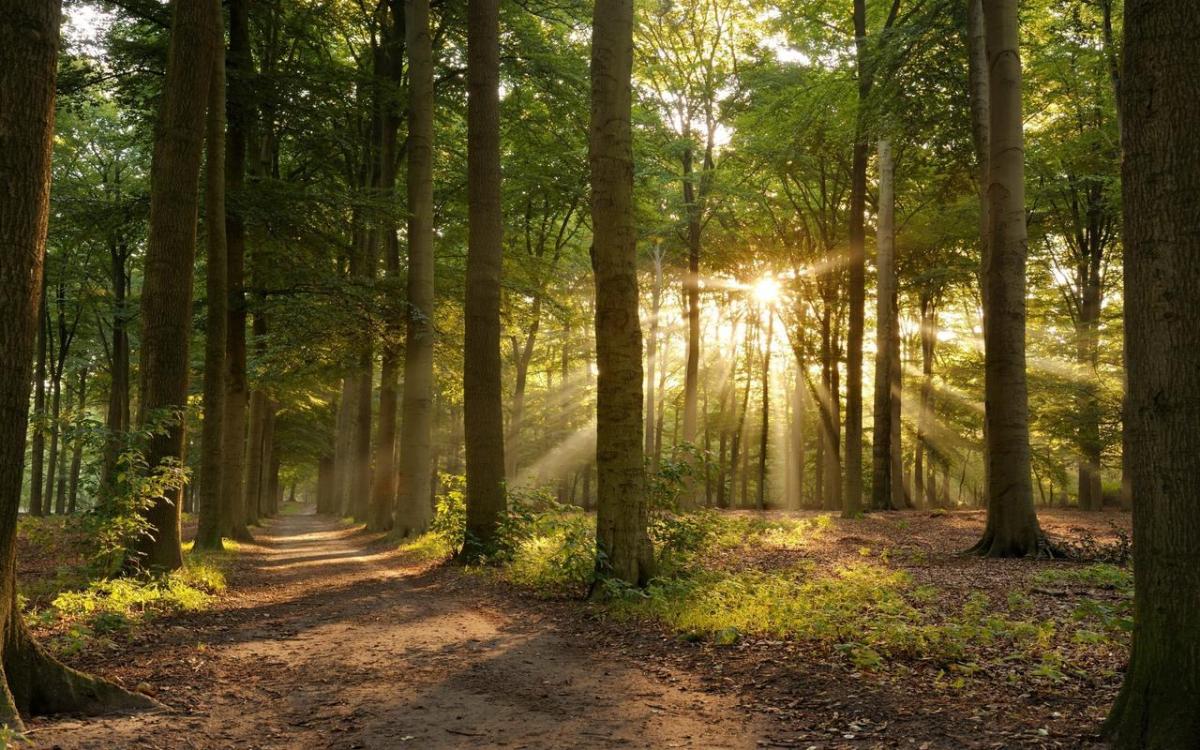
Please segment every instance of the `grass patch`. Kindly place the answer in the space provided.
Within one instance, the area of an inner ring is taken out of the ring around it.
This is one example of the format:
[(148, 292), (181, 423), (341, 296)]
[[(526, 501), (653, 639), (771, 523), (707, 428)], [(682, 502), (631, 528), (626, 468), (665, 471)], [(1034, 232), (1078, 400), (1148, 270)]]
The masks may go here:
[(220, 554), (188, 552), (184, 568), (167, 574), (92, 580), (83, 586), (59, 592), (47, 606), (33, 609), (25, 614), (30, 625), (49, 632), (48, 645), (56, 653), (69, 655), (104, 642), (111, 642), (124, 637), (159, 617), (180, 612), (201, 610), (208, 607), (216, 595), (225, 591), (227, 586), (225, 574), (231, 549)]

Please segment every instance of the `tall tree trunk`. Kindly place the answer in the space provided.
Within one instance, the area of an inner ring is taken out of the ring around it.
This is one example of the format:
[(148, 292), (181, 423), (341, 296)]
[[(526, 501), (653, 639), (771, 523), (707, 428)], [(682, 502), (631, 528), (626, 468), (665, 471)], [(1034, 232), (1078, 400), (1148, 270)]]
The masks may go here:
[[(76, 435), (73, 441), (69, 481), (67, 512), (74, 515), (78, 508), (78, 494), (80, 482), (82, 465), (82, 457), (84, 441), (81, 436)], [(85, 365), (79, 371), (79, 381), (78, 400), (73, 422), (77, 426), (81, 424), (84, 418), (87, 404), (87, 390), (89, 371)]]
[[(209, 87), (220, 8), (214, 0), (176, 0), (173, 7), (170, 48), (152, 159), (149, 228), (141, 306), (141, 342), (139, 424), (144, 426), (166, 418), (170, 425), (148, 441), (147, 464), (153, 470), (183, 455), (184, 421), (175, 411), (186, 409), (192, 290), (199, 180)], [(173, 570), (182, 566), (179, 493), (171, 490), (143, 512), (152, 532), (141, 536), (132, 546), (131, 562), (141, 567)]]
[[(1100, 431), (1101, 409), (1099, 399), (1099, 375), (1097, 371), (1097, 358), (1099, 339), (1099, 323), (1102, 301), (1100, 275), (1102, 251), (1085, 253), (1086, 262), (1082, 267), (1081, 301), (1077, 322), (1076, 356), (1080, 374), (1083, 378), (1078, 399), (1080, 461), (1078, 463), (1078, 494), (1080, 507), (1085, 510), (1100, 511), (1103, 505), (1101, 466), (1102, 445)], [(1093, 251), (1094, 235), (1088, 232), (1088, 251)]]
[(660, 245), (656, 242), (652, 257), (654, 268), (654, 285), (652, 289), (650, 330), (647, 346), (647, 369), (645, 402), (644, 452), (645, 456), (654, 456), (655, 434), (655, 409), (656, 369), (658, 365), (658, 345), (663, 277), (663, 252)]
[(895, 396), (892, 391), (893, 299), (896, 294), (896, 277), (894, 253), (894, 167), (890, 142), (881, 139), (878, 144), (879, 185), (877, 231), (877, 263), (878, 275), (876, 320), (877, 324), (876, 341), (872, 459), (872, 484), (871, 507), (879, 510), (894, 509), (892, 501), (892, 484), (900, 482), (900, 476), (892, 474), (892, 403)]
[(465, 560), (478, 560), (494, 547), (497, 522), (507, 506), (504, 482), (504, 432), (502, 406), (499, 309), (502, 266), (502, 234), (499, 107), (499, 0), (468, 0), (468, 248), (465, 309), (464, 422), (471, 427), (466, 431), (467, 507), (466, 538), (461, 554)]
[(228, 291), (225, 202), (225, 64), (223, 27), (218, 23), (207, 119), (206, 192), (206, 238), (207, 260), (206, 281), (207, 309), (205, 325), (204, 378), (202, 402), (203, 416), (201, 439), (201, 474), (203, 481), (196, 498), (199, 519), (194, 546), (201, 549), (218, 550), (223, 548), (222, 533), (231, 527), (232, 507), (224, 478), (224, 429), (227, 361)]
[(843, 517), (856, 517), (862, 510), (862, 452), (863, 448), (862, 397), (863, 344), (865, 323), (865, 212), (869, 147), (866, 137), (866, 102), (872, 85), (868, 67), (866, 12), (866, 0), (854, 0), (853, 9), (857, 72), (858, 108), (855, 125), (855, 143), (852, 151), (848, 243), (849, 323), (847, 337), (847, 390), (845, 412), (845, 480), (842, 513)]
[(902, 365), (898, 287), (894, 287), (890, 320), (891, 325), (890, 338), (891, 365), (889, 370), (891, 402), (890, 426), (891, 430), (890, 440), (891, 466), (890, 482), (891, 486), (891, 508), (902, 509), (911, 505), (904, 477), (902, 433), (902, 417), (903, 369)]
[[(368, 526), (373, 532), (392, 529), (397, 497), (396, 442), (397, 398), (400, 363), (398, 314), (389, 313), (388, 334), (383, 344), (374, 468), (372, 479)], [(384, 20), (381, 44), (376, 56), (376, 76), (382, 79), (381, 113), (382, 127), (380, 154), (381, 174), (380, 197), (390, 206), (395, 203), (397, 132), (400, 120), (397, 97), (402, 77), (402, 52), (405, 45), (405, 16), (401, 0), (393, 0), (388, 6), (388, 19)], [(388, 210), (383, 217), (382, 236), (388, 279), (397, 279), (400, 273), (399, 246), (394, 212)], [(410, 230), (410, 283), (412, 278), (411, 248), (412, 234)], [(412, 292), (410, 288), (408, 296), (411, 305)], [(421, 473), (428, 476), (426, 465)], [(409, 357), (413, 355), (409, 344)]]
[(319, 459), (318, 468), (316, 504), (316, 513), (324, 515), (329, 515), (335, 511), (332, 503), (333, 487), (333, 458), (329, 456), (324, 456)]
[(36, 317), (37, 333), (37, 362), (34, 375), (34, 394), (33, 427), (31, 445), (31, 460), (29, 513), (33, 516), (42, 516), (47, 510), (48, 499), (44, 498), (45, 486), (45, 433), (47, 428), (46, 393), (49, 324), (46, 300), (46, 289), (43, 276), (43, 281), (38, 293), (40, 301)]
[(933, 452), (929, 445), (929, 435), (932, 423), (933, 411), (933, 386), (932, 379), (934, 354), (937, 337), (937, 317), (936, 308), (932, 295), (923, 290), (919, 300), (921, 317), (920, 328), (920, 339), (922, 358), (922, 374), (918, 415), (917, 420), (917, 443), (914, 464), (914, 503), (933, 506), (932, 498), (926, 495), (927, 484), (925, 470), (925, 460), (932, 462)]
[(22, 719), (34, 713), (99, 713), (111, 709), (149, 707), (152, 700), (70, 669), (46, 654), (30, 637), (17, 601), (15, 544), (21, 489), (34, 347), (42, 287), (48, 214), (60, 6), (57, 0), (0, 0), (0, 95), (0, 184), (6, 187), (0, 207), (0, 277), (6, 281), (0, 299), (0, 349), (7, 359), (0, 373), (0, 631), (0, 724), (18, 733), (24, 730)]
[(229, 0), (229, 48), (225, 67), (228, 83), (226, 103), (225, 173), (227, 205), (225, 216), (227, 289), (226, 387), (223, 438), (224, 467), (222, 473), (224, 501), (230, 509), (221, 533), (233, 539), (246, 541), (252, 539), (247, 527), (248, 513), (245, 504), (245, 489), (248, 393), (246, 366), (246, 336), (247, 314), (245, 288), (246, 229), (242, 209), (246, 171), (247, 134), (251, 113), (249, 82), (253, 74), (249, 35), (248, 0)]
[(772, 354), (772, 349), (774, 325), (774, 310), (769, 308), (767, 332), (761, 370), (761, 423), (759, 453), (759, 481), (757, 503), (758, 511), (766, 510), (768, 448), (769, 442), (770, 410), (770, 362)]
[[(245, 520), (248, 525), (255, 525), (259, 523), (260, 515), (260, 496), (265, 459), (264, 442), (266, 435), (267, 403), (269, 399), (261, 389), (255, 389), (250, 392), (249, 403), (249, 420), (246, 451), (244, 489), (242, 502)], [(256, 340), (256, 345), (261, 346), (266, 333), (266, 321), (261, 312), (257, 312), (254, 317), (252, 330)]]
[(1132, 654), (1123, 685), (1104, 730), (1116, 750), (1200, 747), (1200, 607), (1200, 459), (1200, 327), (1194, 302), (1200, 295), (1200, 236), (1195, 227), (1200, 210), (1200, 144), (1195, 137), (1196, 122), (1200, 122), (1200, 84), (1191, 57), (1192, 42), (1200, 35), (1200, 6), (1151, 0), (1127, 0), (1125, 7), (1125, 52), (1122, 86), (1125, 341), (1128, 373), (1129, 464), (1133, 493), (1135, 605)]
[(1017, 0), (987, 0), (983, 3), (989, 76), (990, 142), (989, 148), (988, 231), (985, 274), (985, 414), (988, 472), (988, 521), (983, 537), (971, 551), (984, 556), (1007, 557), (1051, 553), (1039, 527), (1033, 503), (1031, 478), (1025, 345), (1025, 272), (1027, 241), (1024, 193), (1024, 157)]
[(688, 329), (684, 393), (683, 426), (683, 441), (689, 443), (694, 442), (698, 424), (698, 405), (700, 338), (700, 280), (699, 265), (701, 249), (701, 218), (695, 190), (694, 155), (690, 144), (685, 150), (682, 157), (683, 173), (683, 193), (687, 214), (687, 232), (688, 268), (684, 283)]
[(113, 497), (115, 490), (117, 466), (130, 424), (129, 390), (130, 386), (130, 343), (128, 333), (127, 289), (128, 285), (127, 264), (129, 253), (123, 241), (116, 239), (109, 244), (110, 272), (113, 295), (113, 301), (111, 325), (110, 384), (105, 425), (105, 432), (99, 492), (99, 499), (102, 504)]
[(591, 60), (591, 108), (589, 159), (592, 190), (593, 264), (596, 285), (597, 407), (597, 465), (598, 469), (597, 568), (603, 574), (633, 585), (644, 585), (654, 574), (653, 550), (646, 531), (648, 516), (642, 449), (642, 351), (633, 206), (633, 170), (631, 125), (633, 44), (633, 0), (598, 0), (594, 9)]

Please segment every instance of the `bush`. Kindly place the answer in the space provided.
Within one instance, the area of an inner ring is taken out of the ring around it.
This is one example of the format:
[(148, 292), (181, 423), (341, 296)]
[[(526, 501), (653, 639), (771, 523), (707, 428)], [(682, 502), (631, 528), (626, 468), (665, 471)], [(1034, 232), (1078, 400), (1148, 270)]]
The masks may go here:
[(51, 648), (61, 653), (75, 653), (90, 645), (95, 639), (124, 634), (157, 617), (178, 612), (204, 609), (212, 602), (213, 597), (226, 589), (223, 556), (190, 554), (185, 568), (166, 574), (96, 580), (80, 590), (59, 592), (47, 608), (26, 614), (31, 623), (55, 631), (50, 640)]

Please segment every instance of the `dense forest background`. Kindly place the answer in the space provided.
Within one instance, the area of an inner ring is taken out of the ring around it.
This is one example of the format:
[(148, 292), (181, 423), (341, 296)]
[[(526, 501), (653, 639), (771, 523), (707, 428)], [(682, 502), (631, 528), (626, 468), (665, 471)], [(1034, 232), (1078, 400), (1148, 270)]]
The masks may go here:
[[(856, 53), (854, 19), (839, 4), (689, 0), (640, 9), (636, 34), (635, 94), (636, 204), (646, 349), (646, 449), (654, 463), (703, 456), (688, 502), (721, 507), (840, 508), (846, 466), (851, 299), (850, 241), (855, 143), (871, 143), (865, 199), (866, 296), (861, 396), (867, 460), (857, 459), (860, 486), (870, 487), (878, 346), (898, 347), (896, 372), (898, 506), (968, 507), (983, 503), (983, 374), (979, 199), (968, 86), (966, 5), (932, 0), (891, 13), (883, 3), (870, 5), (862, 48)], [(245, 119), (245, 190), (229, 193), (229, 208), (245, 226), (244, 314), (251, 465), (261, 504), (283, 494), (316, 497), (320, 471), (334, 472), (341, 415), (350, 403), (359, 420), (379, 420), (379, 357), (405, 344), (395, 313), (405, 304), (405, 170), (393, 168), (394, 185), (377, 185), (380, 110), (397, 140), (388, 153), (398, 166), (406, 145), (406, 63), (400, 59), (404, 20), (351, 2), (256, 2), (235, 10), (249, 24), (228, 94)], [(157, 3), (131, 1), (68, 6), (55, 146), (53, 207), (26, 487), (31, 513), (62, 513), (94, 506), (103, 479), (105, 431), (126, 427), (136, 410), (151, 141), (166, 52), (168, 11)], [(1122, 368), (1119, 152), (1113, 69), (1121, 15), (1109, 0), (1047, 0), (1021, 4), (1028, 178), (1028, 349), (1031, 451), (1036, 502), (1090, 508), (1120, 503)], [(501, 64), (504, 255), (501, 321), (506, 475), (512, 488), (549, 489), (561, 500), (588, 507), (594, 497), (594, 359), (587, 200), (587, 68), (589, 11), (583, 3), (504, 5)], [(434, 143), (433, 473), (462, 474), (462, 355), (466, 212), (464, 20), (455, 6), (433, 5)], [(203, 252), (194, 276), (188, 445), (189, 499), (202, 487), (200, 409), (207, 300)], [(880, 282), (880, 143), (888, 144), (894, 211), (894, 344), (876, 338)], [(367, 364), (371, 373), (370, 415), (346, 386)], [(333, 489), (338, 513), (365, 517), (345, 490)], [(691, 278), (698, 278), (697, 322), (689, 320)], [(873, 85), (860, 92), (861, 66)]]

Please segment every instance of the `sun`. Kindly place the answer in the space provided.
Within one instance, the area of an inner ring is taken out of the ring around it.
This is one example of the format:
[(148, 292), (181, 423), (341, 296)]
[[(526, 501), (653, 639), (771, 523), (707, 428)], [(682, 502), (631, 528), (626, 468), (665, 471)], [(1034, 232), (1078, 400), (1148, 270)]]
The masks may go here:
[(765, 305), (773, 305), (779, 298), (781, 289), (778, 281), (773, 276), (764, 276), (755, 282), (751, 288), (752, 294), (755, 300), (759, 303)]

